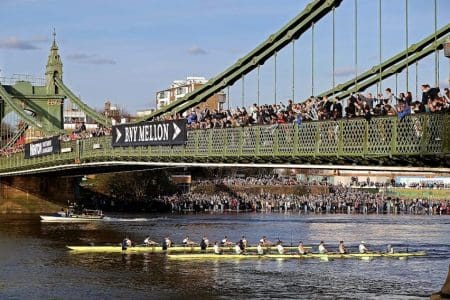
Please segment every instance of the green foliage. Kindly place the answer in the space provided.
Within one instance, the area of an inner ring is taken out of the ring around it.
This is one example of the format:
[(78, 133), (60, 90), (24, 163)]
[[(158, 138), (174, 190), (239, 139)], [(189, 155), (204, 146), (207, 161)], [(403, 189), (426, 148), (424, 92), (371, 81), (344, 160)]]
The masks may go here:
[(107, 193), (120, 201), (133, 202), (147, 202), (160, 195), (176, 193), (176, 187), (170, 180), (170, 175), (165, 171), (157, 170), (159, 171), (128, 172), (130, 173), (119, 173), (103, 175), (104, 177), (102, 181)]

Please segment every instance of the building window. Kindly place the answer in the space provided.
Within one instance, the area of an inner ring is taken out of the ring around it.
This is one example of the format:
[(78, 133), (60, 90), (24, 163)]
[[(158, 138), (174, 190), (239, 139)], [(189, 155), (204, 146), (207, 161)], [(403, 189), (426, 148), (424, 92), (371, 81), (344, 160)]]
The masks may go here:
[(158, 93), (158, 98), (161, 99), (167, 98), (167, 92), (165, 91), (161, 92)]
[(185, 93), (185, 88), (183, 87), (178, 87), (176, 91), (176, 94), (179, 95), (180, 95)]

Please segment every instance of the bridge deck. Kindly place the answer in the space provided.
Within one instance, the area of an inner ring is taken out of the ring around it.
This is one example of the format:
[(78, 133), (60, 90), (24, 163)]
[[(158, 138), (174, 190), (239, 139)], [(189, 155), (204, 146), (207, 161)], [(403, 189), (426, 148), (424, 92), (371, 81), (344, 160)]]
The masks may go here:
[(59, 167), (63, 169), (65, 165), (81, 164), (95, 162), (109, 164), (119, 161), (136, 162), (206, 163), (211, 162), (233, 163), (312, 164), (366, 165), (377, 166), (405, 166), (450, 167), (450, 114), (429, 114), (411, 115), (400, 121), (397, 117), (388, 117), (374, 118), (369, 122), (364, 119), (314, 122), (306, 122), (301, 125), (280, 125), (200, 130), (189, 130), (187, 145), (175, 146), (124, 147), (112, 147), (110, 136), (67, 142), (62, 142), (61, 148), (71, 152), (59, 153), (25, 160), (23, 153), (17, 153), (8, 157), (4, 156), (0, 158), (0, 176), (9, 176), (13, 171), (48, 172), (44, 170), (37, 171), (36, 169), (48, 167)]

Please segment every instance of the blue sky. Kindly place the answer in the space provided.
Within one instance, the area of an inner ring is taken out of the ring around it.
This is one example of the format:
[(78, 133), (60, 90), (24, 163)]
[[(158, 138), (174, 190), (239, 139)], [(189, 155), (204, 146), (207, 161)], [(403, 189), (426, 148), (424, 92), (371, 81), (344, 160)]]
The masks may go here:
[[(28, 74), (43, 78), (52, 36), (52, 29), (56, 27), (57, 39), (64, 66), (64, 82), (77, 94), (92, 107), (100, 108), (107, 98), (130, 112), (155, 106), (155, 92), (164, 89), (174, 80), (192, 76), (212, 77), (224, 70), (280, 28), (303, 9), (309, 1), (301, 0), (134, 0), (123, 1), (102, 0), (0, 0), (0, 76), (10, 77), (14, 74)], [(336, 83), (342, 82), (351, 78), (355, 71), (354, 58), (354, 0), (344, 0), (336, 12)], [(378, 63), (378, 0), (358, 0), (358, 70), (363, 71)], [(385, 59), (405, 48), (405, 33), (404, 0), (382, 0), (382, 52)], [(332, 84), (332, 64), (331, 13), (315, 26), (315, 53), (314, 94), (329, 89)], [(311, 31), (307, 31), (295, 44), (295, 101), (301, 100), (311, 94)], [(409, 43), (418, 41), (434, 31), (434, 0), (409, 0)], [(289, 46), (279, 53), (277, 60), (277, 101), (285, 101), (291, 96), (292, 76), (292, 48)], [(274, 70), (273, 61), (269, 60), (260, 68), (260, 102), (274, 102)], [(434, 55), (419, 64), (418, 82), (434, 83)], [(256, 101), (256, 72), (251, 72), (245, 79), (245, 106)], [(438, 28), (449, 22), (450, 10), (450, 0), (437, 0), (438, 14)], [(448, 86), (449, 61), (440, 53), (440, 86)], [(241, 105), (241, 81), (230, 88), (232, 106)], [(415, 93), (415, 67), (410, 67), (410, 90)], [(405, 89), (405, 72), (398, 77), (399, 91)], [(394, 78), (383, 83), (383, 87), (394, 86)]]

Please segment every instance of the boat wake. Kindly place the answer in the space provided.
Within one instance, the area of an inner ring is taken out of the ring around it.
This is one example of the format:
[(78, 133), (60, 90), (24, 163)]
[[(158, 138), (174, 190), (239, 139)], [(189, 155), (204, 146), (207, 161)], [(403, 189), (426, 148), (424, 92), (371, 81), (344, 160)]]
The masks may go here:
[(109, 217), (105, 217), (104, 216), (103, 221), (112, 222), (145, 222), (154, 221), (165, 220), (168, 218), (164, 217), (145, 218), (121, 218)]

